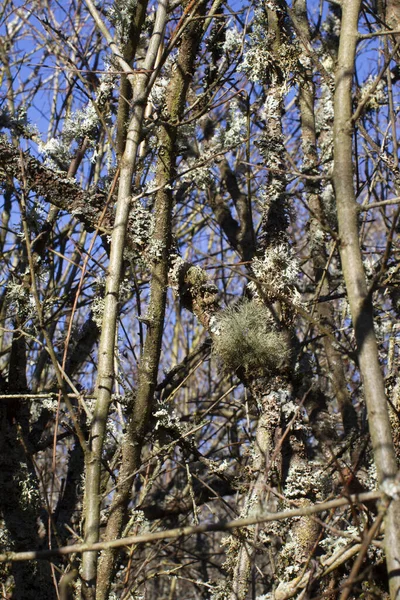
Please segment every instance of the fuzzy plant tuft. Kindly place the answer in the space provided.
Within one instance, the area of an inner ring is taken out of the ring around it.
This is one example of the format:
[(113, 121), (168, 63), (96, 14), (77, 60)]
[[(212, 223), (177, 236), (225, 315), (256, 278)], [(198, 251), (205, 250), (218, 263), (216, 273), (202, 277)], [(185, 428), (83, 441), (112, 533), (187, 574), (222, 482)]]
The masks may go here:
[(243, 368), (247, 375), (272, 375), (281, 372), (283, 367), (288, 361), (290, 354), (290, 344), (287, 334), (277, 330), (268, 308), (256, 301), (243, 300), (227, 308), (219, 313), (213, 326), (214, 332), (213, 343), (214, 353), (223, 360), (226, 368), (235, 369)]

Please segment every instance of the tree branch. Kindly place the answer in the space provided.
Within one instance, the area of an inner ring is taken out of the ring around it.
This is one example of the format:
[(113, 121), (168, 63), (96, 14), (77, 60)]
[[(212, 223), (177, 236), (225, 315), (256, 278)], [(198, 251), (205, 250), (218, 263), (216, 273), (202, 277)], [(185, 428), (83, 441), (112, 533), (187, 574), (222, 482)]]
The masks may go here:
[[(334, 169), (333, 178), (336, 198), (340, 240), (340, 252), (347, 292), (357, 345), (360, 369), (363, 381), (366, 402), (369, 418), (369, 426), (379, 483), (395, 481), (397, 467), (383, 379), (374, 329), (372, 301), (368, 291), (359, 240), (358, 223), (358, 208), (354, 192), (352, 150), (352, 87), (356, 46), (358, 35), (357, 27), (361, 0), (346, 0), (342, 6), (342, 18), (334, 103)], [(391, 599), (398, 598), (400, 587), (400, 539), (398, 535), (400, 524), (400, 500), (392, 501), (387, 513), (385, 529), (385, 546)]]
[(230, 521), (222, 521), (195, 526), (189, 526), (151, 533), (143, 534), (109, 541), (90, 544), (81, 544), (66, 546), (60, 548), (41, 551), (13, 552), (7, 552), (0, 554), (0, 562), (15, 562), (35, 560), (47, 560), (57, 556), (63, 556), (75, 553), (84, 553), (139, 544), (149, 543), (159, 540), (178, 538), (195, 534), (216, 531), (228, 531), (263, 523), (272, 522), (299, 517), (311, 516), (319, 513), (332, 510), (348, 505), (355, 505), (381, 499), (383, 493), (374, 491), (347, 497), (290, 510), (273, 513), (269, 512), (254, 516)]

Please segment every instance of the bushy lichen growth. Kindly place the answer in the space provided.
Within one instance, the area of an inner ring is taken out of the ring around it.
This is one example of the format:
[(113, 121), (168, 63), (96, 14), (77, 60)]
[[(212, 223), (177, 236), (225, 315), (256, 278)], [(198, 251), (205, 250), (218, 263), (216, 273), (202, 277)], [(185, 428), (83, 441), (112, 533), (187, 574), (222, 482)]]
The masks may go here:
[(33, 298), (24, 282), (22, 283), (16, 280), (10, 280), (6, 286), (6, 300), (8, 307), (8, 316), (12, 317), (18, 315), (21, 320), (27, 320), (34, 317), (35, 313), (35, 306)]
[[(263, 286), (263, 295), (271, 302), (275, 301), (277, 295), (284, 295), (291, 299), (293, 303), (300, 304), (300, 299), (296, 293), (295, 287), (300, 269), (299, 264), (293, 252), (289, 246), (283, 243), (278, 244), (267, 247), (262, 257), (257, 257), (253, 259), (251, 267), (258, 284)], [(252, 281), (247, 285), (253, 294), (258, 294), (258, 289), (256, 283)]]
[[(239, 70), (245, 72), (250, 81), (269, 84), (283, 81), (288, 79), (290, 73), (294, 74), (297, 70), (300, 47), (287, 25), (287, 16), (284, 9), (283, 3), (274, 0), (270, 0), (264, 5), (255, 8), (251, 32), (247, 37), (243, 58), (239, 66)], [(278, 31), (271, 18), (274, 13), (281, 23)]]
[(270, 374), (279, 372), (287, 362), (290, 354), (290, 344), (286, 333), (277, 330), (269, 310), (263, 305), (257, 302), (244, 300), (227, 308), (217, 316), (214, 326), (214, 351), (224, 362), (226, 367), (232, 369), (243, 368), (247, 374)]
[[(62, 130), (57, 137), (53, 137), (44, 142), (37, 136), (38, 150), (46, 159), (47, 166), (56, 171), (68, 171), (68, 167), (73, 155), (71, 151), (71, 145), (75, 142), (81, 144), (84, 139), (88, 149), (92, 150), (91, 162), (95, 164), (97, 157), (96, 146), (102, 122), (107, 122), (111, 108), (112, 94), (116, 76), (107, 70), (102, 74), (97, 90), (95, 100), (91, 100), (80, 109), (73, 111), (64, 121)], [(112, 69), (111, 65), (107, 65), (107, 69)]]

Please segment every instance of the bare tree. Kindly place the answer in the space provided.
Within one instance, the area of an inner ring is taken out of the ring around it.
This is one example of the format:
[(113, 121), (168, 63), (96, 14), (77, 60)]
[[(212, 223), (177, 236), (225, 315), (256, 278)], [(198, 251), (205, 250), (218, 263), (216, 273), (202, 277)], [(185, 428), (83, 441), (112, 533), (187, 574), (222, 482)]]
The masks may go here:
[(337, 598), (399, 598), (400, 494), (397, 462), (400, 454), (398, 356), (400, 179), (397, 134), (400, 96), (397, 89), (399, 52), (398, 3), (275, 1), (235, 4), (221, 0), (72, 2), (65, 6), (49, 1), (20, 3), (4, 0), (1, 10), (0, 170), (2, 182), (0, 333), (0, 579), (2, 599), (209, 598), (213, 600)]

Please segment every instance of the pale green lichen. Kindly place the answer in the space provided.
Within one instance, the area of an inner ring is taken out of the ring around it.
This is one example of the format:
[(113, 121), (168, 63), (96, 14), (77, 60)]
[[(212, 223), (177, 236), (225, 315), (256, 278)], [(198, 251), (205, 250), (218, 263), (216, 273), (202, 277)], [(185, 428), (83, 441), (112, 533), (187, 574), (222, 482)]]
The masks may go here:
[(96, 325), (100, 328), (102, 327), (103, 318), (105, 303), (104, 295), (105, 291), (105, 279), (99, 277), (93, 285), (94, 295), (93, 300), (91, 305), (92, 317)]
[(279, 372), (290, 356), (290, 344), (286, 333), (277, 330), (269, 310), (263, 305), (254, 301), (244, 300), (227, 308), (216, 316), (217, 325), (214, 337), (214, 351), (224, 362), (227, 368), (235, 369), (244, 368), (247, 374), (261, 373), (266, 374)]

